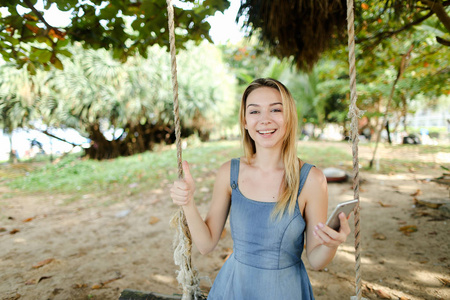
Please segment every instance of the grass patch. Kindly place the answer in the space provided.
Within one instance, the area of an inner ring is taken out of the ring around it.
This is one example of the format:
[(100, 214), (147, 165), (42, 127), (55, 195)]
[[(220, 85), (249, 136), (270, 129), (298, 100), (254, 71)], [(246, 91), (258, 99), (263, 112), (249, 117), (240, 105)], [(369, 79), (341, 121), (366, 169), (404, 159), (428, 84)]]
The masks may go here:
[[(98, 205), (109, 205), (127, 197), (158, 189), (163, 190), (177, 178), (177, 167), (176, 150), (172, 147), (165, 147), (164, 149), (111, 160), (100, 161), (83, 159), (76, 155), (67, 156), (57, 163), (35, 164), (28, 165), (23, 163), (8, 167), (0, 166), (0, 172), (8, 179), (2, 179), (10, 188), (28, 192), (60, 193), (68, 195), (63, 202), (67, 204), (84, 198)], [(212, 191), (216, 172), (220, 165), (234, 157), (240, 157), (243, 153), (239, 141), (221, 141), (219, 142), (200, 143), (189, 147), (183, 151), (183, 160), (189, 161), (192, 175), (198, 182), (197, 189), (206, 188)], [(299, 142), (298, 154), (301, 159), (320, 168), (331, 167), (339, 167), (351, 172), (352, 166), (352, 157), (350, 153), (350, 145), (345, 145), (338, 143), (321, 143), (309, 144)], [(408, 161), (408, 154), (404, 159), (398, 159), (380, 158), (380, 168), (378, 172), (374, 169), (367, 171), (380, 173), (401, 172), (408, 172), (413, 168), (429, 168), (434, 166), (430, 163), (418, 162), (412, 158)], [(427, 153), (450, 152), (450, 146), (418, 146), (403, 145), (391, 146), (393, 150), (409, 149), (414, 152), (421, 151)], [(95, 201), (104, 194), (108, 195), (102, 204)], [(8, 194), (4, 194), (3, 199), (13, 197)], [(209, 196), (208, 192), (204, 192), (204, 197)]]
[[(72, 193), (76, 195), (66, 200), (70, 202), (77, 198), (76, 194), (80, 194), (119, 191), (127, 187), (126, 193), (136, 193), (141, 189), (155, 189), (161, 187), (160, 182), (173, 182), (177, 177), (177, 171), (176, 152), (173, 148), (154, 152), (148, 152), (128, 157), (122, 157), (112, 160), (99, 161), (82, 159), (76, 156), (69, 156), (54, 164), (48, 163), (30, 172), (23, 172), (17, 176), (10, 176), (9, 187), (15, 189), (31, 192), (45, 192)], [(205, 143), (183, 152), (183, 159), (190, 161), (193, 176), (199, 176), (205, 172), (218, 168), (220, 164), (226, 161), (226, 157), (237, 155), (239, 148), (239, 142), (217, 142), (215, 143)]]
[(417, 171), (421, 169), (426, 169), (430, 170), (440, 168), (437, 164), (430, 162), (418, 162), (413, 160), (403, 159), (391, 159), (383, 158), (379, 160), (378, 170), (375, 162), (372, 169), (369, 169), (368, 166), (364, 167), (363, 169), (372, 173), (386, 174), (399, 173), (408, 173)]
[[(346, 167), (344, 168), (352, 167), (352, 155), (347, 151), (340, 147), (334, 146), (324, 146), (320, 144), (310, 145), (302, 145), (300, 142), (298, 149), (298, 155), (302, 160), (311, 164), (315, 165), (320, 168), (333, 167)], [(344, 143), (348, 142), (341, 142)]]

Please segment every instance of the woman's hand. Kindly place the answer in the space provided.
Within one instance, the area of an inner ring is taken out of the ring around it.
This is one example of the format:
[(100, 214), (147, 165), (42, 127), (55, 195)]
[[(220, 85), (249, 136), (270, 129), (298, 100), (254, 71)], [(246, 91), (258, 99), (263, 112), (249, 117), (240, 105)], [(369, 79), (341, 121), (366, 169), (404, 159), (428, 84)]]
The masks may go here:
[(339, 215), (340, 223), (340, 227), (339, 231), (335, 231), (326, 225), (321, 223), (315, 226), (313, 233), (315, 237), (319, 239), (321, 244), (331, 248), (337, 248), (338, 246), (346, 241), (347, 237), (351, 231), (349, 226), (347, 217), (345, 215), (342, 211)]
[(174, 204), (181, 206), (185, 206), (194, 203), (193, 199), (195, 191), (195, 182), (190, 172), (189, 166), (187, 161), (183, 161), (182, 165), (184, 173), (184, 179), (179, 180), (175, 181), (170, 191), (172, 200)]

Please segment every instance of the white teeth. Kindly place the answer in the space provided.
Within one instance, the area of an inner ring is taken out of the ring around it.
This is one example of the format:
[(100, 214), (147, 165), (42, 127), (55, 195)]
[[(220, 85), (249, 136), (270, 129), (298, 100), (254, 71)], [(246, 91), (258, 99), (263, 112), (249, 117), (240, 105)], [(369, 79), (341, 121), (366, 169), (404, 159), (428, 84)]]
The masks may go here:
[(275, 130), (268, 130), (264, 131), (257, 131), (261, 134), (269, 134), (275, 132)]

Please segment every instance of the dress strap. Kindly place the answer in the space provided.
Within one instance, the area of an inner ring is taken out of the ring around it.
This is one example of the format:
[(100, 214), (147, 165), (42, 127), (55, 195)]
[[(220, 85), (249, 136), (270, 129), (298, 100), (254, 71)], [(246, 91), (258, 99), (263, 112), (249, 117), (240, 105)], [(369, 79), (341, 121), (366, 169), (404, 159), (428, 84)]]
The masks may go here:
[(300, 180), (299, 189), (297, 197), (299, 196), (303, 187), (305, 183), (309, 173), (312, 167), (314, 167), (315, 166), (307, 163), (304, 163), (301, 169), (300, 174)]
[(230, 179), (230, 185), (232, 189), (235, 189), (238, 185), (239, 170), (240, 162), (239, 158), (234, 158), (231, 160)]

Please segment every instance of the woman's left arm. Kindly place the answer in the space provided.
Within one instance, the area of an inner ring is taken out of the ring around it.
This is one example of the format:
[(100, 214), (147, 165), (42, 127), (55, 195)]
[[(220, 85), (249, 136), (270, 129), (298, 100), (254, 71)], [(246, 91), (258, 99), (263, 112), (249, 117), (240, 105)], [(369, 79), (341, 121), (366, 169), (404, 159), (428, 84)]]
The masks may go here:
[(351, 230), (350, 229), (347, 218), (343, 212), (339, 216), (341, 225), (338, 232), (325, 225), (327, 216), (328, 202), (328, 194), (326, 177), (318, 168), (312, 168), (305, 184), (302, 190), (301, 196), (305, 201), (304, 217), (306, 222), (306, 252), (308, 260), (312, 268), (316, 270), (323, 269), (334, 257), (339, 245), (345, 242), (347, 237)]

